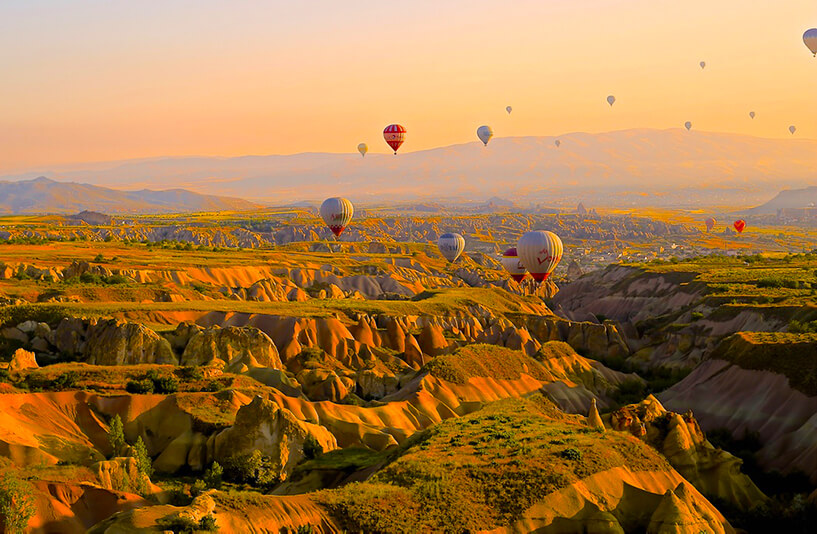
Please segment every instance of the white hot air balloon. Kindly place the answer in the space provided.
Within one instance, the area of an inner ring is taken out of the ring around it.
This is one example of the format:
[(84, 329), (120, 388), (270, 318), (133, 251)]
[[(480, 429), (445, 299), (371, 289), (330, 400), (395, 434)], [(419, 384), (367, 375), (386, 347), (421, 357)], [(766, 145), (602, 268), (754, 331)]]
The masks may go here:
[(513, 109), (512, 106), (506, 106), (506, 112), (510, 115)]
[(609, 95), (606, 100), (610, 106), (613, 106), (616, 100), (615, 96), (611, 95)]
[(361, 156), (365, 157), (365, 156), (368, 151), (368, 147), (366, 143), (360, 143), (357, 148), (361, 155)]
[(691, 129), (692, 125), (693, 124), (689, 121), (686, 121), (684, 125), (688, 132)]
[(817, 28), (811, 28), (805, 32), (803, 36), (803, 40), (808, 49), (812, 52), (814, 56), (817, 56)]
[(706, 67), (706, 62), (704, 61), (700, 61), (699, 65), (702, 70)]
[(557, 140), (554, 141), (556, 147), (559, 148), (561, 144), (561, 141), (557, 139)]
[(455, 233), (447, 233), (440, 236), (438, 243), (438, 247), (441, 253), (448, 261), (453, 263), (462, 253), (465, 247), (465, 241), (462, 235)]
[(352, 218), (354, 211), (352, 203), (347, 199), (340, 197), (332, 197), (325, 200), (320, 207), (320, 214), (325, 223), (336, 236), (339, 236), (348, 225)]
[(749, 114), (750, 118), (753, 119), (755, 118), (756, 114), (754, 111), (750, 111)]
[(520, 282), (526, 277), (526, 269), (518, 257), (517, 249), (514, 247), (506, 250), (503, 254), (501, 260), (502, 265), (510, 275), (513, 280)]
[(493, 133), (492, 129), (486, 125), (482, 125), (477, 130), (477, 135), (480, 140), (484, 143), (484, 146), (486, 146), (492, 137)]
[(517, 252), (522, 263), (537, 282), (544, 281), (551, 274), (562, 258), (563, 252), (563, 245), (561, 239), (555, 234), (549, 231), (529, 231), (522, 235), (517, 246)]
[(790, 125), (788, 129), (791, 134), (793, 135), (796, 131), (796, 127), (794, 125)]

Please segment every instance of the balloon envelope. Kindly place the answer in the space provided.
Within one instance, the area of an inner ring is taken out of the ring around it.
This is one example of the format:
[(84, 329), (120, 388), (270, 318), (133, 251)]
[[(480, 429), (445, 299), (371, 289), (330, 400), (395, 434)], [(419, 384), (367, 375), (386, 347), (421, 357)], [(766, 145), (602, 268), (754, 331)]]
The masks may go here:
[(610, 106), (612, 106), (615, 102), (616, 100), (615, 96), (611, 95), (610, 94), (607, 98), (607, 101)]
[(710, 217), (705, 220), (705, 224), (708, 232), (710, 232), (714, 227), (716, 223), (715, 219)]
[(750, 111), (749, 114), (750, 118), (754, 119), (756, 115), (754, 111)]
[(440, 236), (438, 243), (438, 247), (442, 255), (450, 262), (454, 262), (461, 254), (464, 250), (465, 246), (465, 240), (459, 233), (447, 233)]
[(486, 146), (492, 137), (493, 133), (492, 129), (486, 125), (482, 125), (477, 130), (477, 136), (484, 144)]
[(366, 143), (360, 143), (357, 148), (361, 155), (365, 157), (365, 156), (368, 151), (368, 147)]
[(735, 229), (738, 233), (742, 233), (746, 225), (746, 223), (744, 220), (740, 219), (741, 220), (736, 220), (733, 224), (733, 225)]
[(506, 112), (510, 115), (513, 109), (512, 106), (506, 106)]
[(817, 28), (811, 28), (805, 32), (803, 36), (803, 40), (808, 49), (813, 53), (813, 55), (817, 56)]
[(563, 246), (561, 239), (555, 234), (549, 231), (529, 231), (522, 235), (517, 246), (518, 255), (522, 263), (535, 280), (539, 282), (543, 281), (551, 274), (562, 258)]
[(561, 141), (557, 139), (554, 143), (557, 148), (560, 147), (561, 143)]
[(686, 121), (684, 125), (687, 130), (689, 131), (691, 129), (692, 125), (693, 124), (689, 121)]
[(512, 279), (518, 282), (522, 281), (526, 275), (526, 269), (518, 257), (517, 249), (514, 247), (506, 250), (503, 254), (501, 260), (502, 265), (510, 275)]
[(701, 69), (704, 69), (706, 65), (706, 62), (704, 61), (700, 61), (699, 66), (700, 64)]
[(796, 127), (794, 125), (790, 125), (788, 129), (792, 135), (796, 132)]
[(347, 199), (340, 197), (332, 197), (325, 200), (320, 207), (320, 214), (325, 223), (336, 236), (339, 236), (348, 225), (352, 218), (354, 211), (352, 203)]
[(396, 156), (397, 151), (403, 143), (406, 135), (406, 130), (402, 125), (396, 124), (391, 124), (385, 128), (383, 133), (385, 141), (393, 150)]

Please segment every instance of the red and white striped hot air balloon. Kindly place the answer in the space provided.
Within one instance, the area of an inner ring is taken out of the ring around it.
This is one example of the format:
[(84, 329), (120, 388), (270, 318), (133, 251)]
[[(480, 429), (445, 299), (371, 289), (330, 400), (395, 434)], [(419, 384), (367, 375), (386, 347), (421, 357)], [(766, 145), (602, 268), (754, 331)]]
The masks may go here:
[(529, 231), (522, 235), (517, 246), (517, 251), (522, 263), (535, 281), (540, 282), (545, 280), (551, 274), (562, 258), (563, 252), (563, 245), (561, 239), (555, 234), (549, 231)]
[(332, 197), (325, 200), (320, 207), (320, 215), (332, 232), (338, 237), (348, 225), (352, 218), (354, 211), (353, 205), (348, 199), (340, 197)]
[(398, 150), (405, 140), (406, 130), (402, 125), (396, 124), (391, 124), (385, 128), (383, 133), (385, 141), (393, 149), (395, 156)]
[(526, 277), (526, 269), (524, 265), (520, 260), (516, 248), (513, 247), (506, 250), (503, 254), (501, 260), (502, 265), (510, 275), (513, 280), (520, 282)]
[(704, 220), (706, 226), (707, 232), (711, 232), (714, 227), (716, 223), (716, 219), (710, 217)]

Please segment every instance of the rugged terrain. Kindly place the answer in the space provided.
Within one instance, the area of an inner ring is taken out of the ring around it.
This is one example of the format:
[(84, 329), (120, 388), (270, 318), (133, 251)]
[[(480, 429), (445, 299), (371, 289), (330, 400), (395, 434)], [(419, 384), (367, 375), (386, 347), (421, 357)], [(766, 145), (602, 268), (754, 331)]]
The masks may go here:
[[(31, 504), (30, 532), (258, 531), (307, 530), (326, 532), (484, 531), (503, 532), (731, 532), (785, 513), (792, 533), (814, 509), (805, 498), (815, 487), (814, 321), (817, 260), (813, 255), (715, 256), (613, 265), (587, 274), (564, 272), (538, 289), (508, 280), (491, 251), (469, 250), (455, 265), (447, 264), (430, 244), (389, 240), (297, 241), (240, 248), (163, 241), (134, 242), (104, 231), (104, 220), (63, 226), (35, 217), (33, 234), (0, 243), (0, 353), (6, 362), (0, 373), (0, 493)], [(686, 228), (667, 226), (667, 240), (682, 239)], [(508, 236), (530, 216), (509, 217)], [(372, 233), (379, 222), (365, 219), (360, 226)], [(477, 216), (472, 235), (486, 235)]]

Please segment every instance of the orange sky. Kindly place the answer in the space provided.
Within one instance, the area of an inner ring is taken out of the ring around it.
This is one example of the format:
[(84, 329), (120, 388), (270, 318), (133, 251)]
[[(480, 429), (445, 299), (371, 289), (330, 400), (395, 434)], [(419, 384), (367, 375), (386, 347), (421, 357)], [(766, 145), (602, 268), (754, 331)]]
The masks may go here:
[[(812, 0), (749, 1), (745, 0), (584, 0), (575, 2), (514, 0), (509, 8), (497, 1), (311, 1), (295, 2), (190, 0), (111, 2), (84, 0), (3, 0), (0, 9), (0, 172), (49, 169), (49, 165), (155, 156), (268, 154), (313, 151), (352, 152), (361, 140), (374, 152), (389, 151), (381, 136), (384, 125), (398, 121), (409, 129), (404, 152), (473, 140), (479, 124), (490, 124), (497, 135), (554, 135), (574, 131), (602, 131), (634, 127), (680, 127), (688, 119), (698, 129), (785, 138), (789, 124), (797, 124), (797, 136), (817, 138), (817, 62), (801, 43), (802, 32), (817, 25), (817, 4)], [(612, 109), (604, 101), (611, 92), (618, 100)], [(503, 109), (507, 104), (515, 109), (509, 118)]]

